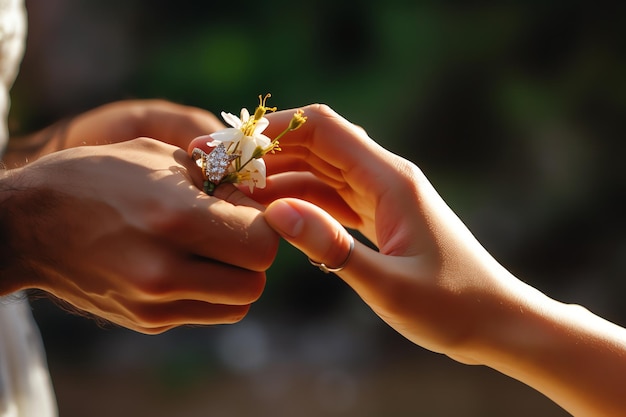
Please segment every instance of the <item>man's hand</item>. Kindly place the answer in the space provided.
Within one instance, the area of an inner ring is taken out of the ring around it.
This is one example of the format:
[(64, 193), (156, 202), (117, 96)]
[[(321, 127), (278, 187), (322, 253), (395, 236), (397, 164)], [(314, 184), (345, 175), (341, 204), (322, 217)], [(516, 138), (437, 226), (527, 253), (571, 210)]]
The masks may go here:
[(263, 290), (266, 270), (274, 259), (279, 238), (266, 224), (257, 205), (232, 187), (220, 187), (216, 197), (210, 197), (199, 191), (202, 181), (201, 172), (183, 149), (150, 139), (137, 139), (124, 143), (102, 146), (86, 146), (53, 153), (23, 167), (5, 172), (1, 180), (2, 214), (1, 223), (5, 230), (4, 243), (16, 257), (4, 261), (0, 286), (1, 294), (27, 288), (40, 288), (81, 309), (123, 326), (145, 333), (159, 333), (182, 324), (211, 324), (236, 322), (242, 318)]

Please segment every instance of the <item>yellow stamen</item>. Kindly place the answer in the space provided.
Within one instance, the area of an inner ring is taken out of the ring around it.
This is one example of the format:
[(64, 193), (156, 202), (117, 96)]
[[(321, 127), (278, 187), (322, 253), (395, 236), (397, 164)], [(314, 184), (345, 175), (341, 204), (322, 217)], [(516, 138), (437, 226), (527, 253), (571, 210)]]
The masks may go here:
[(257, 107), (255, 111), (254, 118), (255, 123), (263, 117), (268, 111), (273, 112), (277, 110), (276, 106), (271, 108), (267, 107), (266, 108), (266, 103), (267, 99), (271, 97), (271, 93), (267, 93), (264, 97), (260, 95), (259, 96), (260, 105)]
[(271, 97), (271, 93), (268, 93), (264, 96), (259, 95), (259, 105), (256, 109), (253, 117), (249, 118), (246, 122), (242, 124), (241, 129), (245, 136), (253, 136), (256, 125), (258, 121), (262, 119), (267, 112), (273, 112), (278, 109), (275, 107), (266, 107), (266, 102), (269, 97)]
[[(278, 143), (278, 140), (282, 138), (285, 134), (291, 131), (295, 130), (299, 128), (306, 122), (307, 118), (304, 114), (303, 110), (299, 109), (299, 110), (295, 112), (288, 126), (277, 136), (273, 139), (272, 143)], [(277, 150), (281, 150), (278, 147)]]
[(304, 116), (304, 112), (301, 108), (294, 113), (294, 114), (292, 118), (288, 127), (288, 130), (291, 131), (295, 130), (299, 128), (306, 122), (307, 118), (308, 117)]

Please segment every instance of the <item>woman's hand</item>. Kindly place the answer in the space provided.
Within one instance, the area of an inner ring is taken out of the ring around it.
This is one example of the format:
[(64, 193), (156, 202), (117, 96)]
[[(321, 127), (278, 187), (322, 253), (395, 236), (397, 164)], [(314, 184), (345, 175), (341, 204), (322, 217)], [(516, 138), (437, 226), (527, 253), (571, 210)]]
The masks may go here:
[[(305, 107), (308, 123), (281, 140), (282, 153), (267, 159), (270, 175), (266, 190), (255, 190), (254, 197), (268, 205), (264, 217), (282, 236), (314, 260), (332, 268), (347, 263), (338, 273), (384, 321), (415, 343), (463, 362), (487, 365), (536, 388), (576, 416), (622, 416), (626, 407), (623, 378), (626, 373), (626, 329), (609, 322), (580, 307), (557, 302), (517, 279), (496, 262), (482, 247), (445, 203), (415, 165), (387, 151), (368, 138), (365, 132), (342, 118), (326, 106)], [(357, 242), (350, 255), (348, 233), (340, 224), (359, 230), (379, 248), (377, 252)], [(288, 122), (291, 111), (270, 115), (269, 136)]]
[[(269, 224), (312, 259), (331, 267), (342, 265), (349, 253), (349, 237), (340, 224), (360, 231), (377, 247), (377, 251), (357, 242), (346, 268), (337, 274), (351, 285), (381, 318), (409, 339), (427, 348), (471, 362), (473, 358), (463, 357), (465, 349), (479, 331), (482, 315), (496, 312), (504, 283), (509, 277), (488, 255), (444, 202), (415, 165), (389, 152), (370, 139), (362, 129), (348, 122), (325, 106), (310, 106), (303, 109), (309, 120), (298, 130), (290, 133), (281, 140), (282, 151), (267, 159), (269, 175), (267, 189), (254, 191), (253, 197), (268, 206), (264, 215)], [(270, 128), (279, 129), (287, 124), (292, 112), (281, 112), (267, 116), (271, 119)]]
[(1, 179), (3, 254), (0, 264), (1, 272), (0, 292), (4, 294), (26, 288), (40, 288), (81, 309), (123, 326), (145, 333), (158, 333), (183, 324), (205, 324), (230, 323), (240, 320), (263, 291), (266, 270), (273, 260), (279, 238), (262, 218), (259, 205), (248, 199), (232, 187), (220, 187), (216, 197), (209, 197), (198, 190), (202, 183), (201, 173), (185, 150), (150, 139), (137, 139), (120, 144), (81, 147), (53, 153), (23, 167), (4, 172)]

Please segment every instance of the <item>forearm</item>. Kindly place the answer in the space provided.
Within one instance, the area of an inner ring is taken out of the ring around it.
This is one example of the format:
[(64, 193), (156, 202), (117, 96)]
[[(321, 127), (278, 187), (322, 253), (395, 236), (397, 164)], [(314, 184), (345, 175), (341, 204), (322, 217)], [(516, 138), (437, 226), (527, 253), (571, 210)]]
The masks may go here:
[(580, 306), (564, 304), (550, 298), (514, 278), (514, 299), (503, 303), (504, 311), (500, 311), (495, 325), (486, 328), (485, 342), (477, 351), (477, 360), (538, 390), (576, 416), (622, 416), (626, 410), (626, 399), (624, 388), (626, 380), (626, 330), (595, 315)]

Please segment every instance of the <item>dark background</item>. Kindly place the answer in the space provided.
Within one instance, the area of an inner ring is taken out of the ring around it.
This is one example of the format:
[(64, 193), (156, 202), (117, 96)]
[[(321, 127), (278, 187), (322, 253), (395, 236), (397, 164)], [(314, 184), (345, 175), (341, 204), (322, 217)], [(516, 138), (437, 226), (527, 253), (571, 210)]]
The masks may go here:
[[(100, 0), (27, 0), (30, 27), (27, 51), (13, 94), (11, 125), (15, 134), (39, 129), (59, 119), (117, 99), (159, 97), (209, 109), (237, 113), (242, 106), (254, 108), (259, 94), (273, 93), (271, 104), (283, 109), (322, 101), (365, 129), (381, 144), (420, 165), (446, 200), (492, 254), (519, 277), (560, 300), (580, 304), (619, 324), (626, 324), (626, 306), (622, 301), (626, 283), (626, 247), (624, 158), (626, 131), (626, 9), (573, 1), (533, 2), (511, 1), (495, 5), (456, 1), (424, 2), (389, 0), (383, 2), (293, 1), (251, 2)], [(568, 415), (535, 391), (487, 368), (465, 366), (411, 344), (386, 327), (343, 283), (310, 267), (304, 256), (284, 245), (269, 273), (266, 293), (239, 325), (178, 329), (159, 336), (147, 336), (116, 328), (102, 328), (89, 320), (69, 315), (44, 300), (32, 304), (46, 344), (62, 417), (140, 416), (489, 416)]]

